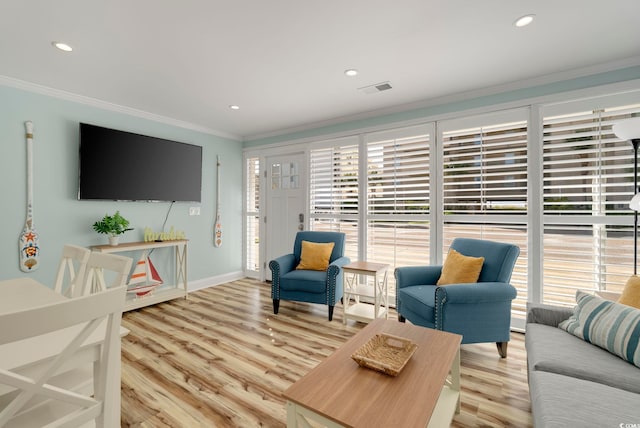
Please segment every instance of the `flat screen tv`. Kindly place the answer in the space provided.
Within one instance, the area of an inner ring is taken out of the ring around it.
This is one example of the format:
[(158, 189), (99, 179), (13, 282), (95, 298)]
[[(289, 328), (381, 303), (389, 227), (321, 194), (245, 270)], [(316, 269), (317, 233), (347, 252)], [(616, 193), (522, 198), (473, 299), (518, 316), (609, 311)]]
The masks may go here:
[(79, 190), (78, 200), (166, 201), (201, 202), (202, 165), (202, 147), (194, 145), (106, 128), (80, 122)]

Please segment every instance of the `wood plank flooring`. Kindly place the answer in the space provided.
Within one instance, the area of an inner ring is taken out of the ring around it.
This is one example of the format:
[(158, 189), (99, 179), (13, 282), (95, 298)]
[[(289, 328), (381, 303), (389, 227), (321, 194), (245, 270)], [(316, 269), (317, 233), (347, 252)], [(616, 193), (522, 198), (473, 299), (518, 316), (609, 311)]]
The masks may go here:
[[(122, 340), (122, 427), (284, 427), (286, 419), (285, 403), (280, 394), (339, 347), (365, 325), (351, 320), (343, 326), (341, 306), (336, 307), (333, 322), (327, 321), (327, 306), (281, 301), (279, 315), (273, 315), (269, 285), (248, 278), (188, 294), (189, 299), (180, 299), (125, 313), (122, 324), (132, 332)], [(462, 412), (454, 418), (453, 427), (532, 427), (526, 372), (526, 360), (523, 334), (512, 333), (508, 359), (500, 359), (494, 344), (462, 345), (461, 353)]]

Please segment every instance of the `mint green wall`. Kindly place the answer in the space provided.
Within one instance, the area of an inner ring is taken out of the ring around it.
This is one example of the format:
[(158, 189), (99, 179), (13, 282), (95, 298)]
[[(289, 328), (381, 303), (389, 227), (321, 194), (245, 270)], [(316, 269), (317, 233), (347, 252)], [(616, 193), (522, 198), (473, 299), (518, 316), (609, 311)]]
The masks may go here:
[[(160, 231), (170, 203), (97, 201), (77, 201), (78, 148), (78, 123), (83, 122), (203, 146), (202, 203), (175, 203), (167, 221), (167, 231), (172, 225), (175, 229), (185, 231), (189, 243), (188, 260), (188, 278), (189, 282), (242, 271), (242, 143), (210, 135), (124, 114), (0, 85), (0, 197), (2, 201), (0, 236), (0, 279), (28, 276), (47, 284), (53, 283), (62, 248), (65, 243), (87, 246), (107, 243), (107, 237), (93, 232), (91, 224), (106, 214), (120, 210), (135, 229), (121, 236), (121, 242), (142, 240), (144, 226)], [(34, 223), (40, 236), (41, 266), (36, 272), (24, 273), (19, 270), (18, 237), (22, 230), (26, 213), (26, 149), (24, 124), (25, 120), (33, 120), (34, 127)], [(220, 155), (222, 164), (221, 197), (225, 238), (221, 248), (213, 248), (212, 237), (215, 203), (216, 155)], [(189, 206), (201, 206), (201, 216), (188, 216)], [(142, 169), (146, 160), (141, 159)]]
[(479, 97), (391, 114), (353, 121), (276, 136), (246, 141), (243, 147), (248, 148), (289, 141), (299, 140), (351, 132), (369, 127), (389, 124), (399, 122), (432, 117), (437, 115), (448, 114), (476, 108), (536, 98), (537, 97), (632, 80), (640, 79), (640, 66), (634, 66), (603, 73), (596, 74), (548, 84), (535, 86)]

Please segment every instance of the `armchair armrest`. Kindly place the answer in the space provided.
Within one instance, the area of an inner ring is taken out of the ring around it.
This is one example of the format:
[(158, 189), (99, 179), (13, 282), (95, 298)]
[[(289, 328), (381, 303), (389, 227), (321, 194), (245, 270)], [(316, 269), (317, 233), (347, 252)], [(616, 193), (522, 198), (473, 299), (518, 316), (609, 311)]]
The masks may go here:
[(431, 265), (429, 266), (417, 266), (399, 267), (395, 269), (394, 273), (396, 280), (396, 284), (397, 288), (401, 288), (416, 285), (435, 285), (441, 275), (442, 265)]
[(269, 267), (272, 272), (272, 276), (279, 276), (295, 269), (296, 265), (296, 262), (294, 254), (288, 254), (269, 261)]
[(327, 283), (328, 303), (330, 306), (334, 306), (337, 299), (343, 298), (343, 272), (340, 268), (350, 263), (350, 258), (343, 256), (329, 264), (327, 271)]
[(538, 303), (527, 302), (527, 310), (526, 323), (537, 323), (557, 327), (559, 323), (569, 318), (573, 313), (573, 308), (568, 308)]
[(331, 266), (335, 266), (339, 268), (340, 268), (350, 263), (351, 261), (349, 257), (343, 256), (339, 258), (338, 258), (331, 263), (329, 265), (329, 269), (331, 269)]
[[(350, 258), (346, 257), (347, 256), (342, 256), (329, 264), (327, 271), (327, 276), (328, 280), (336, 280), (337, 276), (341, 273), (341, 267), (342, 267), (350, 263)], [(338, 285), (341, 287), (341, 284)]]
[(479, 282), (481, 283), (459, 284), (454, 284), (438, 287), (436, 293), (439, 297), (440, 301), (445, 301), (448, 303), (458, 303), (462, 304), (467, 303), (497, 302), (504, 301), (512, 301), (517, 295), (517, 290), (511, 284), (502, 282)]

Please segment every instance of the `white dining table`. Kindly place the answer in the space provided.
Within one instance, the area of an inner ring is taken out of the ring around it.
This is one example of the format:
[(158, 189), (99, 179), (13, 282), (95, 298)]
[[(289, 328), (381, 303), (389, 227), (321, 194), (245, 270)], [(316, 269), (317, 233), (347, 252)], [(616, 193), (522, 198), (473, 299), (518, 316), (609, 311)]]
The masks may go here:
[[(28, 374), (35, 373), (44, 365), (51, 361), (80, 329), (80, 325), (69, 328), (7, 344), (0, 345), (0, 367), (17, 373)], [(62, 301), (68, 299), (50, 288), (31, 278), (18, 278), (0, 281), (0, 313), (14, 312)], [(83, 368), (90, 367), (85, 372), (89, 378), (85, 381), (91, 384), (93, 374), (92, 363), (99, 358), (101, 345), (104, 337), (105, 321), (87, 339), (79, 351), (59, 369), (61, 381), (69, 381), (70, 376), (65, 375), (74, 371), (81, 372)], [(108, 392), (116, 404), (112, 407), (114, 410), (112, 415), (106, 415), (106, 426), (112, 427), (120, 426), (120, 407), (121, 394), (119, 382), (114, 382), (112, 390)], [(9, 387), (0, 386), (0, 404), (2, 400), (2, 395), (10, 391)], [(121, 338), (130, 332), (125, 328), (120, 326), (120, 332)], [(120, 359), (118, 359), (115, 372), (120, 373)], [(0, 328), (10, 328), (10, 326), (0, 326)], [(116, 346), (120, 349), (120, 341)]]

